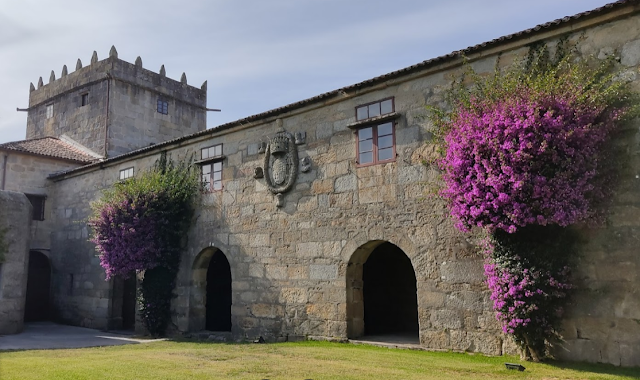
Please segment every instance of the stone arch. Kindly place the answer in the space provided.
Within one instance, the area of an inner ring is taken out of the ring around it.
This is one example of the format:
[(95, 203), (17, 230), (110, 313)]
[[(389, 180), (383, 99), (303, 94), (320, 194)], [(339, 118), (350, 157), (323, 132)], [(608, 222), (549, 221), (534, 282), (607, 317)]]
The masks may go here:
[(222, 331), (231, 331), (231, 291), (232, 277), (230, 263), (223, 251), (213, 246), (200, 251), (194, 260), (191, 269), (191, 275), (189, 309), (189, 331), (209, 330)]
[(371, 240), (361, 245), (354, 250), (349, 260), (346, 273), (347, 303), (347, 332), (348, 338), (357, 338), (365, 335), (382, 334), (407, 334), (417, 341), (419, 332), (417, 301), (417, 283), (414, 267), (408, 255), (397, 245), (385, 240)]
[(27, 322), (49, 320), (51, 319), (50, 311), (51, 307), (51, 264), (47, 254), (39, 251), (33, 250), (29, 252), (29, 262), (27, 282), (27, 290), (26, 295), (24, 320)]

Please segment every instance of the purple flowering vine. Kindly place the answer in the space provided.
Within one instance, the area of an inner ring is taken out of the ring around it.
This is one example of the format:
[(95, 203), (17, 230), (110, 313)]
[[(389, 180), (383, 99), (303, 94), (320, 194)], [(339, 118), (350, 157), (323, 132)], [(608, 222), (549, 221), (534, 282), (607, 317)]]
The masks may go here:
[[(615, 79), (612, 60), (595, 64), (568, 54), (552, 62), (545, 47), (531, 50), (528, 62), (484, 78), (470, 71), (473, 86), (454, 88), (449, 95), (451, 110), (432, 108), (434, 123), (444, 148), (443, 155), (437, 163), (441, 170), (444, 184), (441, 194), (448, 204), (457, 228), (465, 232), (478, 226), (489, 234), (484, 246), (486, 280), (496, 314), (504, 333), (511, 335), (523, 350), (524, 356), (536, 360), (544, 359), (549, 345), (558, 335), (563, 306), (571, 288), (569, 262), (578, 239), (570, 226), (582, 223), (597, 223), (603, 220), (603, 207), (611, 194), (614, 181), (609, 148), (610, 137), (620, 119), (637, 115), (639, 108), (626, 84)], [(560, 44), (557, 51), (564, 51)]]

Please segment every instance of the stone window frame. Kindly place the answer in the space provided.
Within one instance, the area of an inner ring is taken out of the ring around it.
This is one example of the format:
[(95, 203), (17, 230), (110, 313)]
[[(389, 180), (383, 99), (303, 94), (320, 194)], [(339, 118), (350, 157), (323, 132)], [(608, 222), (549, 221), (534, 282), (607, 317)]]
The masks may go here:
[[(388, 97), (377, 101), (359, 105), (355, 107), (356, 122), (346, 126), (353, 130), (356, 137), (356, 167), (363, 167), (387, 163), (396, 161), (396, 121), (398, 115), (395, 111), (395, 97)], [(379, 138), (391, 137), (391, 145), (379, 149)], [(391, 157), (384, 159), (379, 159), (379, 150), (383, 149), (391, 149)], [(361, 154), (371, 153), (371, 160), (364, 163), (361, 162)], [(385, 127), (390, 125), (390, 132), (381, 136), (379, 130), (381, 127)], [(370, 150), (360, 152), (367, 141), (371, 141), (371, 146)], [(366, 130), (370, 130), (371, 137), (367, 138), (362, 138)]]
[(201, 155), (200, 153), (201, 159), (195, 162), (200, 168), (201, 180), (204, 192), (220, 191), (223, 189), (222, 176), (224, 155), (223, 154), (223, 143), (213, 145), (209, 146), (200, 149)]
[(46, 113), (45, 111), (46, 117), (46, 119), (49, 119), (53, 117), (54, 115), (54, 104), (52, 103), (50, 103), (45, 106), (46, 108)]
[(162, 114), (164, 115), (168, 115), (168, 100), (162, 97), (158, 97), (157, 100), (157, 109), (156, 107), (157, 112)]
[(88, 105), (89, 101), (89, 93), (87, 92), (83, 92), (85, 93), (80, 94), (80, 107), (84, 107), (84, 106)]
[(122, 168), (119, 172), (119, 180), (122, 181), (133, 177), (134, 175), (134, 166), (123, 169)]
[(31, 194), (25, 193), (25, 195), (31, 203), (32, 207), (32, 220), (43, 221), (45, 220), (45, 209), (46, 195), (38, 194)]

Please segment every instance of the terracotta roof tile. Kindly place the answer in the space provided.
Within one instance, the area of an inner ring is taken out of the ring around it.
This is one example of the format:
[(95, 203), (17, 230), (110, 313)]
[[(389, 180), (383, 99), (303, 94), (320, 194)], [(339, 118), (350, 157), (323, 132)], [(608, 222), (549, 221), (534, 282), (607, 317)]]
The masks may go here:
[(43, 138), (31, 139), (11, 142), (0, 144), (0, 150), (6, 150), (29, 154), (60, 159), (86, 164), (94, 162), (99, 159), (86, 153), (76, 147), (57, 138), (51, 137), (45, 137)]

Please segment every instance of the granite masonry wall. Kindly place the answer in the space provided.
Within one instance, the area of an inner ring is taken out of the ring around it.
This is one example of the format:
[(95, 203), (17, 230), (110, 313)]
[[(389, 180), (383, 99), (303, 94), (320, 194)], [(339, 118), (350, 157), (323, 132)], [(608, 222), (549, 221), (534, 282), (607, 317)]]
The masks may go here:
[[(420, 344), (423, 348), (478, 352), (494, 355), (514, 351), (510, 340), (502, 335), (494, 316), (488, 290), (483, 283), (482, 261), (474, 245), (474, 235), (463, 235), (454, 228), (444, 203), (428, 193), (439, 185), (438, 169), (422, 163), (435, 155), (435, 146), (431, 144), (432, 128), (426, 117), (425, 105), (443, 105), (443, 93), (462, 72), (459, 61), (443, 61), (375, 85), (351, 88), (340, 95), (246, 123), (140, 153), (134, 156), (56, 178), (54, 213), (59, 230), (52, 234), (55, 304), (62, 320), (88, 327), (106, 328), (113, 317), (111, 284), (105, 281), (93, 245), (86, 240), (87, 228), (84, 222), (89, 213), (89, 202), (97, 198), (100, 190), (115, 183), (119, 169), (134, 166), (137, 172), (150, 166), (166, 148), (176, 159), (216, 144), (223, 143), (223, 190), (203, 194), (181, 263), (174, 305), (174, 332), (196, 332), (204, 329), (206, 268), (214, 252), (221, 251), (230, 263), (232, 281), (231, 334), (235, 339), (253, 339), (260, 335), (270, 340), (297, 339), (301, 337), (358, 338), (363, 332), (363, 267), (372, 251), (386, 241), (398, 247), (409, 259), (417, 281), (417, 308)], [(640, 366), (640, 312), (637, 243), (640, 238), (640, 134), (638, 120), (619, 132), (615, 140), (623, 149), (619, 186), (608, 225), (600, 230), (586, 232), (587, 240), (575, 269), (576, 290), (565, 319), (564, 346), (556, 351), (561, 358)], [(477, 72), (488, 73), (527, 54), (527, 45), (544, 39), (553, 51), (558, 38), (566, 36), (578, 43), (580, 54), (602, 57), (612, 54), (618, 57), (621, 76), (640, 91), (640, 18), (638, 6), (632, 5), (612, 13), (592, 17), (490, 47), (468, 56)], [(350, 126), (355, 123), (355, 106), (394, 97), (396, 161), (362, 168), (356, 164), (356, 138)], [(299, 159), (311, 162), (309, 172), (299, 172), (292, 190), (284, 195), (282, 207), (277, 207), (274, 195), (268, 189), (263, 178), (254, 178), (255, 168), (265, 166), (261, 145), (282, 129), (292, 133), (306, 133), (306, 139), (297, 146)]]
[(8, 247), (4, 262), (0, 262), (0, 335), (20, 333), (23, 329), (24, 311), (26, 295), (29, 258), (29, 232), (31, 220), (31, 204), (24, 194), (10, 191), (0, 191), (0, 230), (5, 230), (4, 242)]
[[(159, 74), (143, 68), (141, 58), (135, 65), (119, 59), (113, 47), (108, 58), (98, 62), (96, 52), (89, 66), (79, 67), (72, 73), (66, 74), (66, 66), (58, 80), (53, 72), (48, 84), (32, 88), (30, 94), (26, 139), (48, 136), (59, 137), (64, 134), (95, 152), (110, 157), (206, 129), (206, 83), (200, 88), (187, 85), (185, 75), (183, 81), (176, 81), (164, 76), (164, 66)], [(157, 113), (157, 102), (159, 98), (168, 102), (168, 114)], [(47, 115), (47, 107), (52, 107), (52, 113)], [(83, 95), (87, 96), (83, 106)]]
[(45, 201), (44, 220), (32, 220), (30, 229), (29, 240), (30, 249), (43, 250), (49, 250), (51, 241), (50, 235), (56, 226), (51, 214), (52, 210), (51, 194), (53, 182), (46, 180), (49, 174), (66, 170), (80, 166), (79, 164), (68, 161), (20, 153), (14, 152), (2, 152), (0, 155), (7, 156), (6, 172), (3, 177), (2, 168), (0, 168), (0, 178), (4, 178), (5, 182), (5, 190), (43, 196), (47, 198)]

